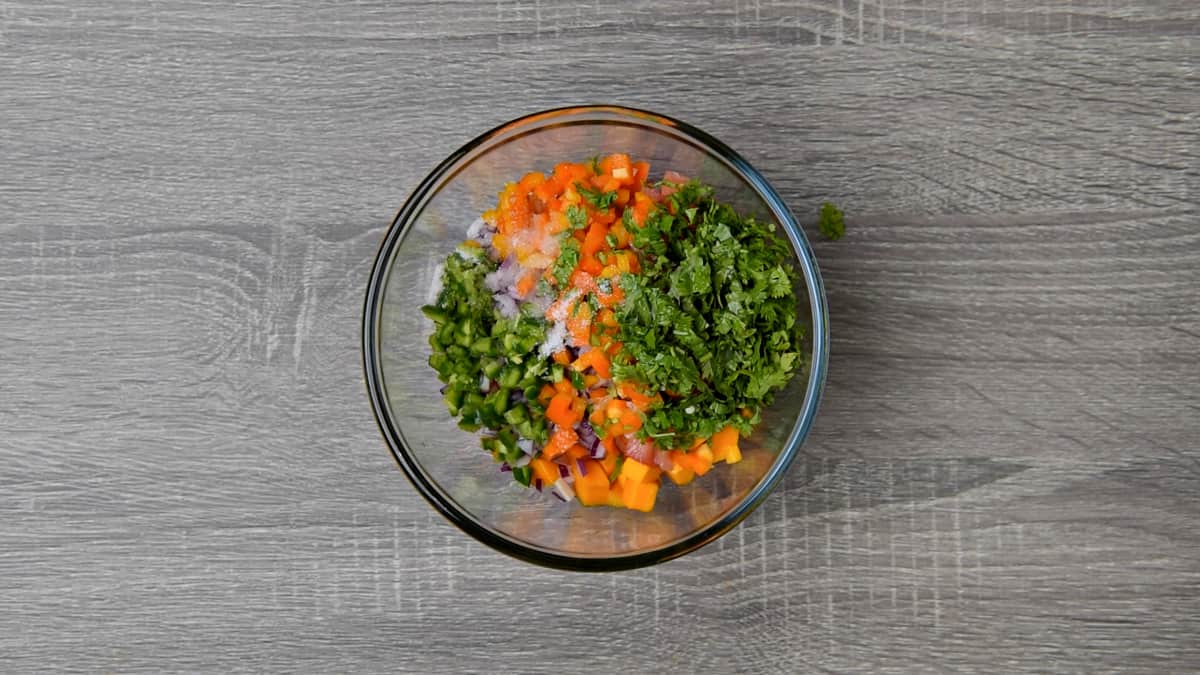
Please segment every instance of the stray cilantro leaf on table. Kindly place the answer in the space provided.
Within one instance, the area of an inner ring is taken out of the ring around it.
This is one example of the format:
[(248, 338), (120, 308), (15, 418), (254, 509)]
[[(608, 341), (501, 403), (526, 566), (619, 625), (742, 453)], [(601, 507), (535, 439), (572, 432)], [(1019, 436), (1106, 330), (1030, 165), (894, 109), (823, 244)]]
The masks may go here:
[(839, 239), (844, 235), (845, 231), (844, 217), (843, 212), (831, 203), (825, 202), (821, 208), (818, 221), (818, 227), (821, 233), (828, 239), (834, 241)]

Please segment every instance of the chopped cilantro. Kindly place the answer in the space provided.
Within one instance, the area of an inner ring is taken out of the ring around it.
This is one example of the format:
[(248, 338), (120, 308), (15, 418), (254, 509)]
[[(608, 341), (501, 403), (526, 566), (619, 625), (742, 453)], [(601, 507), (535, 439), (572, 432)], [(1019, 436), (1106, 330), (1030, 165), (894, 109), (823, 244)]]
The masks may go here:
[(616, 191), (603, 192), (589, 189), (580, 183), (576, 183), (576, 190), (582, 198), (598, 210), (603, 210), (609, 208), (614, 202), (617, 196)]
[(572, 230), (580, 230), (586, 228), (588, 223), (587, 213), (584, 208), (576, 204), (572, 204), (567, 209), (565, 213)]
[(551, 274), (560, 289), (567, 286), (571, 275), (580, 259), (580, 243), (573, 237), (567, 236), (562, 239), (559, 256), (551, 269)]
[(613, 362), (614, 379), (639, 381), (654, 390), (672, 393), (665, 404), (649, 410), (640, 434), (669, 447), (686, 447), (695, 437), (707, 437), (731, 424), (748, 434), (777, 389), (784, 387), (803, 364), (803, 327), (798, 323), (790, 248), (773, 234), (772, 224), (741, 217), (729, 206), (713, 200), (712, 189), (692, 180), (668, 198), (679, 218), (664, 208), (653, 209), (642, 226), (631, 226), (632, 241), (642, 254), (644, 274), (621, 276), (625, 300), (616, 310), (623, 350)]
[(845, 232), (845, 228), (843, 212), (832, 203), (826, 202), (822, 205), (819, 216), (818, 225), (820, 231), (827, 239), (835, 241), (841, 238)]

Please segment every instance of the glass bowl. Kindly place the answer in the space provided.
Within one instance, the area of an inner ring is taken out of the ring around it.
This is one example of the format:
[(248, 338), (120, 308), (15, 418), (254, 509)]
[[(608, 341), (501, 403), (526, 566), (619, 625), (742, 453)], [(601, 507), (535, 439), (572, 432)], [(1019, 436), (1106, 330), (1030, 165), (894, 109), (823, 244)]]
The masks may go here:
[[(377, 422), (400, 468), (429, 503), (463, 531), (499, 551), (536, 564), (574, 570), (619, 570), (659, 563), (697, 549), (731, 529), (763, 501), (796, 457), (817, 411), (828, 359), (826, 298), (809, 243), (779, 195), (755, 169), (723, 143), (696, 128), (663, 115), (615, 106), (588, 106), (550, 110), (519, 118), (481, 135), (447, 157), (417, 188), (400, 210), (386, 234), (374, 264), (365, 301), (363, 335), (365, 377)], [(683, 488), (665, 480), (652, 513), (565, 503), (517, 484), (479, 447), (476, 435), (460, 430), (442, 403), (436, 373), (427, 363), (432, 324), (418, 309), (427, 302), (438, 266), (466, 236), (467, 226), (493, 205), (502, 186), (531, 170), (550, 171), (556, 163), (621, 151), (650, 162), (652, 180), (670, 169), (713, 185), (720, 200), (732, 203), (741, 213), (776, 222), (792, 248), (799, 281), (795, 291), (801, 320), (807, 322), (808, 365), (763, 413), (763, 421), (752, 436), (742, 439), (743, 462), (718, 467)]]

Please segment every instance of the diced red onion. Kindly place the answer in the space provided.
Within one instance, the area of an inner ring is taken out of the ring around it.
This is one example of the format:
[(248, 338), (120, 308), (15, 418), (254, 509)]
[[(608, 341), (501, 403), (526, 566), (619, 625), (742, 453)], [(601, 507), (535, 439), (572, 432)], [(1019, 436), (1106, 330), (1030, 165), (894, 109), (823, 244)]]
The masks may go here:
[(575, 496), (574, 491), (570, 484), (569, 485), (565, 479), (559, 479), (555, 484), (555, 489), (564, 501), (571, 501)]
[(580, 477), (585, 476), (587, 472), (586, 465), (581, 458), (576, 460), (576, 465), (578, 469)]
[(603, 444), (597, 443), (589, 452), (590, 456), (594, 459), (601, 460), (605, 458), (607, 450)]
[(590, 451), (599, 440), (594, 430), (589, 421), (585, 419), (576, 427), (579, 443)]
[(559, 473), (561, 478), (566, 478), (570, 477), (570, 473), (568, 468), (564, 465), (560, 464), (556, 466), (558, 466)]
[(494, 292), (499, 292), (515, 283), (522, 271), (520, 267), (513, 256), (508, 256), (495, 271), (491, 272), (486, 275), (484, 280), (487, 287)]
[(533, 458), (531, 455), (525, 454), (514, 462), (513, 465), (515, 467), (523, 467), (529, 465)]
[(466, 235), (468, 239), (479, 241), (484, 241), (490, 238), (490, 227), (482, 218), (478, 218), (470, 224), (467, 229)]
[(534, 487), (538, 492), (542, 492), (543, 486), (543, 481), (539, 478), (535, 478), (534, 483)]
[(516, 442), (518, 447), (524, 454), (532, 456), (536, 454), (537, 450), (532, 440), (528, 439), (521, 439)]
[(499, 470), (502, 472), (510, 472), (512, 471), (512, 467), (508, 464), (503, 462), (500, 466)]
[(427, 293), (427, 304), (435, 304), (443, 288), (443, 283), (444, 265), (440, 263), (435, 266), (432, 274), (432, 278), (430, 286)]
[(497, 292), (493, 297), (494, 303), (497, 309), (503, 317), (508, 318), (516, 316), (519, 312), (517, 301), (511, 296), (501, 292)]
[(552, 489), (551, 494), (558, 499), (563, 502), (564, 502), (568, 501), (558, 492)]
[(618, 446), (622, 451), (625, 456), (645, 464), (654, 464), (656, 449), (652, 442), (643, 441), (630, 434), (617, 437)]
[(444, 395), (447, 392), (449, 388), (449, 384), (447, 384), (442, 386), (439, 390), (440, 394)]

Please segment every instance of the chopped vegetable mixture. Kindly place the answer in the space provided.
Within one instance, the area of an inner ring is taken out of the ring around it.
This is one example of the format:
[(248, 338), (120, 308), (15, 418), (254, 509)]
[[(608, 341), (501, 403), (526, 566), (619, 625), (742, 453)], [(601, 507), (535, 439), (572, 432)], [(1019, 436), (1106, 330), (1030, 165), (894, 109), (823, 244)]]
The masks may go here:
[(651, 511), (664, 476), (681, 485), (707, 473), (717, 462), (740, 462), (739, 436), (749, 434), (774, 396), (802, 368), (804, 328), (798, 323), (790, 248), (773, 234), (774, 225), (738, 215), (730, 206), (714, 200), (713, 188), (668, 170), (659, 182), (649, 182), (650, 166), (621, 153), (586, 162), (558, 164), (549, 175), (534, 171), (503, 187), (496, 206), (468, 228), (468, 237), (445, 262), (432, 302), (422, 309), (434, 323), (430, 363), (443, 383), (444, 401), (463, 429), (482, 432), (481, 445), (517, 482), (567, 501)]

